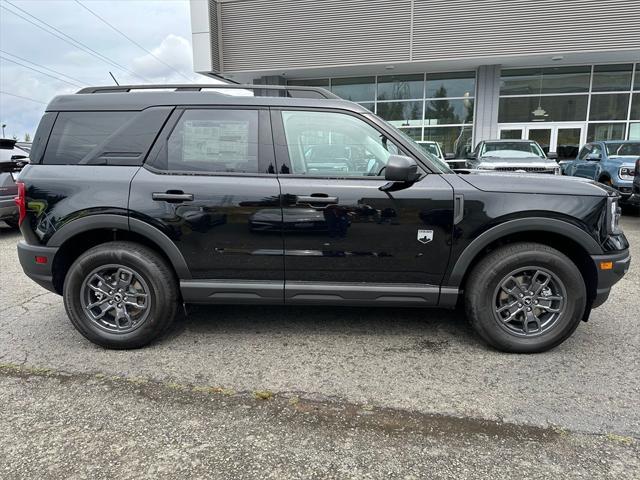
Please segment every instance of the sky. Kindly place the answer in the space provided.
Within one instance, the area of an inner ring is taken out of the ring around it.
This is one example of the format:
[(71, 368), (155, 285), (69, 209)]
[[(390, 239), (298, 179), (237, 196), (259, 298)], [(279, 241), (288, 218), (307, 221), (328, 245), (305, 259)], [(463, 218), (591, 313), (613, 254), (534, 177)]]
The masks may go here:
[[(120, 84), (165, 83), (211, 83), (216, 81), (193, 72), (192, 60), (189, 0), (14, 0), (0, 0), (0, 93), (0, 121), (5, 125), (5, 137), (23, 139), (26, 133), (33, 135), (47, 103), (56, 95), (76, 92), (83, 86), (115, 85), (108, 71), (113, 73)], [(81, 6), (86, 6), (128, 37), (124, 37)], [(70, 41), (65, 41), (33, 25), (17, 15), (21, 16)], [(45, 72), (48, 76), (25, 67), (24, 65)], [(72, 45), (74, 40), (83, 44), (85, 48)], [(36, 18), (58, 30), (53, 30)], [(98, 57), (106, 57), (112, 64)], [(97, 53), (87, 53), (88, 48)]]

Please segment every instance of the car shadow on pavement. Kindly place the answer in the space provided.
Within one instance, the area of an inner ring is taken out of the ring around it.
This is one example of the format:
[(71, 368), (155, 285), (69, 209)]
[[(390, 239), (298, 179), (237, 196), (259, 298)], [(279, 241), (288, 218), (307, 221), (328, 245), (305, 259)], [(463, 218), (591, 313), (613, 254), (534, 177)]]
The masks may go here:
[(450, 310), (423, 308), (365, 307), (295, 306), (287, 306), (188, 305), (186, 317), (181, 311), (170, 330), (159, 342), (164, 343), (186, 334), (206, 335), (253, 334), (270, 336), (288, 335), (355, 336), (390, 337), (395, 336), (422, 337), (415, 347), (421, 349), (437, 349), (445, 347), (452, 341), (459, 345), (480, 345), (465, 317), (463, 309)]

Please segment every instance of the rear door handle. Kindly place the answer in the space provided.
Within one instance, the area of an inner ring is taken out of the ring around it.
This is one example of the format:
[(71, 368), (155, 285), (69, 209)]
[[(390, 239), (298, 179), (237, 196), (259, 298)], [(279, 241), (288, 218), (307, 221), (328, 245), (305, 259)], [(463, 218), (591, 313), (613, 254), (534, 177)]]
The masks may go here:
[(296, 196), (296, 202), (299, 204), (337, 204), (339, 200), (338, 197), (326, 196), (315, 196), (311, 195), (307, 196), (303, 195), (304, 196)]
[(152, 193), (152, 199), (156, 201), (164, 201), (170, 203), (178, 203), (188, 201), (193, 201), (194, 197), (193, 194), (187, 193), (180, 191), (169, 191), (165, 192), (156, 192)]

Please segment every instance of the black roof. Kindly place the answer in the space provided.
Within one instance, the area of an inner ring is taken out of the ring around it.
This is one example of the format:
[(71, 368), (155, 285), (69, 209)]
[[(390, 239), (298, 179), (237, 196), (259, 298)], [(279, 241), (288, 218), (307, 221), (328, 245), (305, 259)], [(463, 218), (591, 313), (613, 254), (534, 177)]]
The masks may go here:
[[(367, 109), (355, 103), (341, 99), (327, 90), (315, 87), (210, 84), (204, 85), (186, 85), (111, 86), (105, 87), (89, 87), (81, 90), (75, 94), (56, 96), (47, 107), (47, 111), (131, 110), (138, 111), (152, 106), (197, 105), (262, 106), (303, 107), (319, 107), (345, 109), (362, 113), (370, 113)], [(252, 90), (254, 95), (232, 95), (221, 92), (228, 89)], [(316, 97), (314, 98), (300, 98), (300, 95)]]

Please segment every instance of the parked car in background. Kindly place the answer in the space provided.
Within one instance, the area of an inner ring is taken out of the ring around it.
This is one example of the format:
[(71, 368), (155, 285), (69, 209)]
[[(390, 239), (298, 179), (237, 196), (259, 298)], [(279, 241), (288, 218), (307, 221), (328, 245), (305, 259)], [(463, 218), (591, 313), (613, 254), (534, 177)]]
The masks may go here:
[(451, 153), (444, 154), (441, 148), (439, 143), (434, 141), (418, 141), (417, 144), (426, 152), (433, 155), (441, 160), (446, 162), (452, 169), (459, 168), (466, 168), (466, 159), (462, 158), (455, 158), (455, 154)]
[(635, 197), (632, 202), (634, 203), (640, 200), (640, 157), (636, 160), (635, 171), (633, 185), (632, 189), (633, 189), (632, 197)]
[(18, 193), (18, 188), (15, 182), (15, 177), (20, 170), (28, 163), (28, 152), (20, 147), (16, 145), (16, 141), (11, 139), (0, 139), (0, 220), (3, 221), (12, 228), (18, 228), (18, 209), (14, 200)]
[(529, 173), (561, 174), (561, 168), (555, 160), (556, 156), (553, 152), (547, 156), (537, 142), (529, 140), (489, 140), (480, 142), (468, 157), (466, 166), (471, 169), (488, 170), (506, 172)]
[(562, 170), (565, 175), (581, 177), (598, 181), (616, 189), (620, 192), (623, 202), (632, 203), (640, 205), (640, 197), (632, 194), (637, 159), (640, 158), (640, 141), (599, 141), (586, 144), (580, 151), (576, 159), (565, 163)]

